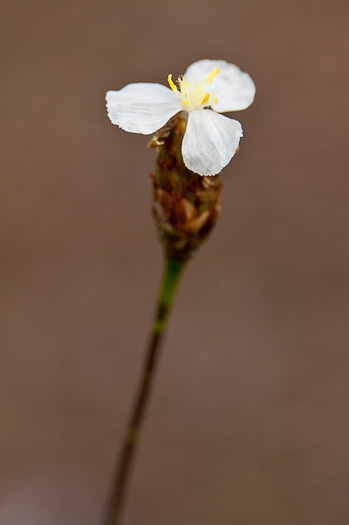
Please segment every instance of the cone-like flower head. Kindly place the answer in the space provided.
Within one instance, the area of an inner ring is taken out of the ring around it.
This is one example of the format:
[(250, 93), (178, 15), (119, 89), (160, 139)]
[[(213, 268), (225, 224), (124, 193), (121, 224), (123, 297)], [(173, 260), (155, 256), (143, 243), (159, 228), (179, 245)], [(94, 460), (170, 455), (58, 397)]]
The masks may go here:
[(129, 84), (119, 91), (108, 91), (106, 97), (108, 114), (112, 123), (127, 131), (146, 135), (154, 133), (161, 128), (175, 115), (180, 112), (186, 112), (188, 117), (187, 125), (182, 144), (182, 153), (185, 166), (192, 171), (202, 176), (218, 174), (230, 161), (237, 149), (243, 133), (240, 122), (221, 115), (220, 113), (246, 109), (253, 102), (255, 94), (255, 86), (249, 75), (243, 72), (236, 66), (220, 60), (203, 60), (193, 63), (177, 81), (177, 87), (172, 79), (172, 75), (167, 76), (169, 87), (151, 83), (139, 83)]
[(153, 214), (167, 255), (170, 259), (183, 262), (188, 260), (197, 250), (213, 229), (219, 216), (221, 207), (221, 191), (222, 187), (220, 175), (208, 177), (194, 173), (184, 165), (181, 150), (182, 142), (186, 132), (187, 121), (178, 115), (168, 123), (168, 125), (155, 135), (149, 145), (156, 148), (159, 152), (154, 172), (151, 174), (153, 182)]

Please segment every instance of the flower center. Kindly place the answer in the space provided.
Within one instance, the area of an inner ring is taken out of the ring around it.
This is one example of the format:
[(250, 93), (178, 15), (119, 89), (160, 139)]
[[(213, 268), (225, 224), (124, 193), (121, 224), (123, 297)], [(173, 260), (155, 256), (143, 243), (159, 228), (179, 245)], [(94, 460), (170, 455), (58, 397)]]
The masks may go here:
[(178, 90), (172, 79), (172, 75), (169, 73), (167, 80), (172, 90), (177, 93), (187, 112), (196, 109), (203, 109), (213, 104), (213, 103), (218, 104), (218, 99), (211, 94), (210, 87), (212, 82), (215, 77), (221, 70), (214, 68), (212, 72), (202, 81), (199, 81), (192, 83), (186, 80), (184, 76), (180, 76), (177, 81)]

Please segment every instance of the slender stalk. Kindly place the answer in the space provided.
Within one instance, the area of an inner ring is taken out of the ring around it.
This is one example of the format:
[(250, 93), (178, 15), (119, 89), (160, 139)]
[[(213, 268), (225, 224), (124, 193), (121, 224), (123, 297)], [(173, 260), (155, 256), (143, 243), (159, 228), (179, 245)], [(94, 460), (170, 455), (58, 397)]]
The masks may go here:
[(143, 419), (148, 402), (154, 378), (155, 371), (159, 356), (160, 345), (166, 326), (169, 313), (178, 283), (180, 279), (185, 263), (166, 258), (161, 288), (159, 295), (156, 313), (145, 361), (138, 392), (131, 414), (115, 475), (112, 489), (111, 498), (109, 503), (107, 519), (104, 525), (116, 525), (120, 523), (122, 507), (125, 499), (125, 491), (130, 473), (130, 468), (137, 444)]

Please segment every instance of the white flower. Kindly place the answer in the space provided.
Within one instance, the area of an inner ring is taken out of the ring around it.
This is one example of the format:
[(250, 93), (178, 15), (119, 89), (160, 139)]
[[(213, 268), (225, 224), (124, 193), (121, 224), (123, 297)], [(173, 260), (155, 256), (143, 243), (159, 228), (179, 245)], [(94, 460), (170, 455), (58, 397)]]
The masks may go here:
[(154, 83), (139, 83), (129, 84), (119, 91), (108, 91), (106, 95), (108, 115), (112, 123), (129, 132), (145, 134), (153, 134), (167, 123), (169, 119), (179, 112), (184, 111), (188, 113), (188, 121), (182, 144), (182, 153), (184, 162), (187, 168), (201, 175), (216, 175), (229, 163), (236, 151), (243, 134), (241, 124), (237, 121), (224, 116), (219, 113), (246, 109), (254, 100), (255, 86), (249, 75), (243, 72), (236, 66), (220, 60), (206, 60), (197, 61), (189, 67), (183, 76), (178, 79), (178, 89), (172, 80), (172, 75), (167, 76), (170, 88)]

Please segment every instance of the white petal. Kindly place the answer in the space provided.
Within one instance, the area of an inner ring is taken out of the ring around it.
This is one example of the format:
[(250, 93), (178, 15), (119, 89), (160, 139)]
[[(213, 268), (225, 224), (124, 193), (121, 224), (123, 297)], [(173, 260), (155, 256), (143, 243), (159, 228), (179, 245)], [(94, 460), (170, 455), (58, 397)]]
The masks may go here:
[(255, 86), (251, 78), (248, 74), (243, 72), (236, 66), (221, 60), (202, 60), (190, 65), (184, 76), (188, 81), (192, 82), (203, 81), (212, 72), (214, 68), (221, 70), (214, 78), (210, 86), (211, 88), (210, 93), (218, 99), (218, 104), (214, 104), (212, 107), (215, 111), (222, 112), (235, 111), (245, 109), (253, 103), (256, 90)]
[(184, 163), (189, 169), (201, 175), (216, 175), (228, 164), (234, 155), (239, 144), (240, 138), (243, 134), (241, 124), (237, 121), (219, 114), (209, 109), (205, 110), (199, 109), (189, 113), (187, 126), (183, 140), (182, 147), (182, 152)]
[(139, 133), (147, 135), (155, 132), (167, 123), (169, 119), (181, 110), (182, 106), (177, 93), (162, 85), (150, 83), (134, 83), (126, 86), (119, 91), (108, 91), (106, 95), (107, 107), (108, 115), (112, 123), (117, 125), (123, 129), (130, 132)]
[(186, 80), (190, 82), (200, 82), (207, 78), (210, 73), (215, 69), (213, 68), (220, 69), (228, 64), (226, 61), (218, 60), (203, 59), (192, 64), (188, 67), (184, 75)]

